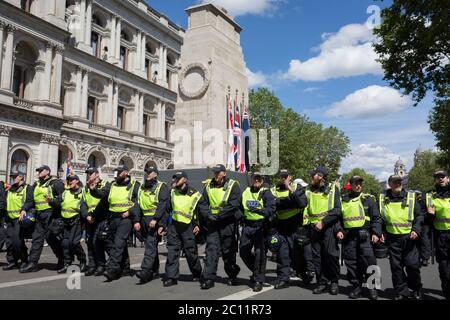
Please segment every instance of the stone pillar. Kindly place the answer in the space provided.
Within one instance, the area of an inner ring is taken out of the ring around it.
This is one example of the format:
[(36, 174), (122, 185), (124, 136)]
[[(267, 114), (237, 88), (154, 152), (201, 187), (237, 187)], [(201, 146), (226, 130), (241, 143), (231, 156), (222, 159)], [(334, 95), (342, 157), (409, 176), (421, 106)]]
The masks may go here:
[(81, 103), (81, 118), (87, 118), (87, 114), (88, 86), (88, 72), (87, 70), (83, 70), (82, 86)]
[(115, 46), (116, 51), (115, 53), (115, 57), (116, 61), (120, 61), (120, 54), (121, 36), (121, 19), (119, 16), (117, 19), (116, 31)]
[(166, 114), (165, 116), (166, 103), (162, 102), (161, 109), (160, 124), (159, 122), (160, 130), (160, 138), (163, 139), (165, 138), (165, 122)]
[(12, 90), (11, 82), (12, 82), (13, 57), (13, 41), (15, 28), (10, 26), (7, 29), (6, 45), (4, 59), (4, 64), (2, 68), (1, 77), (1, 88), (9, 90)]
[(86, 9), (86, 22), (85, 39), (85, 43), (89, 46), (91, 46), (91, 30), (92, 12), (92, 0), (85, 0), (87, 1), (86, 4), (87, 8)]
[(53, 55), (53, 46), (51, 43), (47, 43), (46, 45), (45, 62), (45, 67), (43, 77), (43, 82), (39, 85), (40, 89), (40, 100), (50, 101), (51, 83), (52, 59)]
[(135, 68), (136, 74), (140, 75), (141, 71), (141, 56), (142, 52), (141, 48), (142, 42), (141, 31), (139, 30), (137, 31), (136, 40), (136, 44), (137, 50), (136, 48), (135, 64)]
[(164, 74), (163, 76), (164, 70), (164, 47), (161, 43), (159, 49), (159, 56), (158, 75), (158, 83), (161, 85), (163, 85), (164, 81)]
[(70, 115), (75, 116), (81, 116), (80, 111), (81, 107), (82, 85), (82, 71), (81, 67), (77, 66), (76, 73), (76, 81), (75, 98), (75, 102), (72, 106), (71, 113)]
[(114, 61), (115, 55), (115, 44), (116, 34), (115, 36), (116, 28), (116, 17), (115, 15), (111, 15), (111, 25), (110, 42), (109, 55), (110, 61)]
[(113, 85), (113, 101), (111, 113), (112, 113), (112, 120), (111, 125), (115, 127), (117, 127), (117, 122), (118, 104), (119, 101), (118, 96), (118, 85), (119, 84), (115, 83)]
[(8, 126), (2, 125), (0, 125), (0, 180), (2, 181), (6, 181), (7, 173), (7, 168), (9, 152), (9, 135), (12, 128)]
[[(0, 57), (0, 76), (2, 73), (2, 68), (3, 54), (4, 36), (4, 31), (6, 26), (4, 22), (0, 21)], [(0, 80), (0, 85), (1, 83), (1, 78)]]
[(46, 164), (49, 166), (51, 170), (53, 175), (56, 175), (58, 168), (58, 151), (59, 147), (60, 137), (53, 135), (47, 134), (43, 134), (41, 138), (40, 149), (39, 147), (40, 153), (40, 157), (41, 161), (39, 165)]
[(64, 47), (62, 46), (56, 46), (55, 49), (55, 62), (54, 71), (55, 76), (54, 89), (52, 97), (52, 101), (56, 103), (60, 103), (61, 92), (62, 74), (63, 55)]
[(138, 115), (140, 120), (138, 123), (138, 131), (141, 133), (143, 133), (143, 127), (144, 109), (144, 95), (141, 91), (139, 99), (139, 115)]
[(142, 70), (142, 74), (143, 74), (145, 78), (147, 78), (147, 74), (145, 72), (145, 68), (146, 50), (146, 37), (145, 33), (142, 33), (142, 49), (141, 47), (142, 52), (141, 54), (140, 69)]
[(105, 115), (101, 124), (112, 125), (113, 125), (113, 113), (112, 109), (114, 108), (113, 105), (114, 85), (113, 80), (109, 78), (108, 83), (108, 91), (107, 106), (105, 110)]
[(80, 29), (79, 33), (80, 37), (78, 40), (79, 43), (84, 42), (85, 35), (86, 17), (86, 0), (80, 0)]

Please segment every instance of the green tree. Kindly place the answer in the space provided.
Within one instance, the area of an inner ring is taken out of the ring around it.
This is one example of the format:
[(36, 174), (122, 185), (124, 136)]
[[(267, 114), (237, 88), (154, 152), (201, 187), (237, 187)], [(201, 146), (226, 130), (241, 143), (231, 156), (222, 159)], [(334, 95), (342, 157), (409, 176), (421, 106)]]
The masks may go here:
[(431, 151), (425, 151), (417, 155), (414, 164), (409, 173), (408, 178), (408, 186), (410, 189), (419, 190), (423, 192), (426, 192), (433, 189), (434, 182), (433, 175), (436, 170), (440, 168), (440, 167), (437, 161), (439, 154), (435, 152)]
[(362, 177), (364, 179), (363, 186), (363, 192), (371, 194), (377, 197), (383, 191), (379, 183), (375, 177), (375, 176), (368, 173), (363, 169), (359, 168), (355, 168), (350, 171), (350, 172), (343, 174), (342, 179), (342, 187), (346, 185), (349, 181), (350, 178), (355, 175)]
[(448, 165), (450, 161), (450, 123), (449, 119), (450, 83), (450, 1), (440, 0), (393, 0), (392, 5), (381, 12), (383, 21), (380, 27), (374, 30), (375, 34), (379, 36), (380, 41), (374, 45), (375, 50), (379, 55), (379, 59), (384, 70), (384, 78), (393, 87), (400, 90), (405, 94), (412, 94), (416, 106), (430, 91), (434, 95), (435, 106), (430, 115), (429, 120), (430, 126), (438, 141), (438, 146), (443, 152), (440, 161), (441, 165)]
[(251, 127), (254, 129), (279, 129), (280, 139), (280, 156), (279, 163), (280, 169), (285, 168), (289, 169), (295, 178), (300, 177), (307, 180), (309, 171), (314, 167), (318, 165), (324, 165), (330, 170), (330, 179), (335, 179), (337, 175), (342, 159), (347, 156), (350, 151), (349, 144), (349, 140), (344, 133), (333, 127), (325, 128), (322, 125), (309, 120), (306, 116), (302, 116), (290, 108), (284, 108), (278, 98), (271, 91), (266, 88), (259, 88), (261, 89), (251, 91), (249, 98), (249, 108), (251, 119)]

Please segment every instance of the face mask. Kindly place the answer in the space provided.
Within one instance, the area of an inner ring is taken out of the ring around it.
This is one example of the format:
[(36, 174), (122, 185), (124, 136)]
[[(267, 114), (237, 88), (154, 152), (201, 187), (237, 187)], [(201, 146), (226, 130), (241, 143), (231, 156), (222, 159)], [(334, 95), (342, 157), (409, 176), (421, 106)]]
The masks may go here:
[(121, 176), (117, 176), (115, 179), (116, 183), (120, 183), (119, 184), (124, 182), (125, 180), (125, 178)]
[(153, 179), (151, 180), (145, 180), (144, 185), (146, 188), (150, 188), (151, 187), (155, 184), (155, 180)]
[(259, 191), (260, 189), (260, 187), (251, 186), (251, 192), (253, 192), (254, 193)]

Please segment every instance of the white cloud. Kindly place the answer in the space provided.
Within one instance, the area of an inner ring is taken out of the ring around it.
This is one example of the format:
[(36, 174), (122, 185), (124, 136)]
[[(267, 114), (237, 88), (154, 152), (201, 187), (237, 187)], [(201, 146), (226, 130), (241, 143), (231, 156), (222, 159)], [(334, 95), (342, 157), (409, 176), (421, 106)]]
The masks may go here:
[(305, 88), (303, 91), (303, 92), (308, 93), (310, 93), (315, 92), (320, 90), (320, 88), (316, 87), (307, 87), (309, 88)]
[(323, 43), (317, 48), (319, 55), (302, 62), (297, 59), (291, 60), (289, 69), (283, 76), (283, 78), (292, 81), (296, 81), (300, 80), (307, 81), (322, 81), (334, 78), (355, 76), (367, 74), (381, 75), (383, 74), (381, 66), (376, 60), (377, 56), (371, 44), (376, 40), (371, 29), (364, 24), (350, 24), (344, 26), (336, 33), (327, 33), (322, 35)]
[(343, 172), (348, 172), (354, 168), (362, 168), (367, 172), (373, 174), (380, 181), (386, 181), (389, 176), (393, 174), (395, 162), (399, 159), (399, 155), (394, 153), (388, 148), (386, 146), (374, 144), (361, 144), (356, 146), (352, 146), (352, 155), (343, 160), (342, 168)]
[(403, 96), (396, 90), (388, 87), (384, 87), (376, 85), (372, 85), (354, 92), (348, 95), (341, 101), (334, 103), (326, 113), (327, 116), (335, 117), (354, 118), (360, 118), (385, 114), (399, 111), (411, 105), (411, 99), (407, 96)]
[(283, 0), (219, 0), (201, 0), (200, 3), (212, 3), (216, 5), (220, 6), (224, 8), (234, 17), (249, 14), (260, 15), (272, 12), (277, 9), (277, 4)]
[(249, 84), (249, 88), (268, 87), (270, 87), (268, 83), (267, 82), (267, 77), (260, 71), (259, 71), (255, 73), (250, 70), (251, 69), (246, 68), (246, 72), (248, 77)]

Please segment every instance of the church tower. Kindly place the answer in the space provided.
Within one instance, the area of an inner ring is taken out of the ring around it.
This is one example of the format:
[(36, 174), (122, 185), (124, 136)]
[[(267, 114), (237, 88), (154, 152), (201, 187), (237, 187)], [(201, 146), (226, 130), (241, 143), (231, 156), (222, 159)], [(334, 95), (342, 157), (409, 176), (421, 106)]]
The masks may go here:
[(394, 170), (394, 174), (403, 177), (407, 176), (406, 175), (406, 170), (404, 162), (399, 158), (395, 164)]

